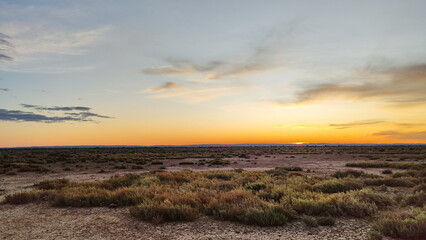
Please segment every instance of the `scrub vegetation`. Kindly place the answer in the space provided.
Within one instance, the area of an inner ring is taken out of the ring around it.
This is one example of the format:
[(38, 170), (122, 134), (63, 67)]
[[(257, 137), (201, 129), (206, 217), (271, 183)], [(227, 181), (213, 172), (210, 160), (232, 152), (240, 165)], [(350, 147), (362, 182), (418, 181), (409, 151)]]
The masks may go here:
[[(68, 164), (60, 167), (69, 167), (71, 171), (79, 171), (87, 161), (104, 163), (95, 172), (105, 172), (102, 168), (117, 169), (145, 169), (139, 173), (119, 175), (100, 181), (71, 181), (67, 179), (46, 180), (35, 184), (33, 190), (19, 192), (5, 196), (3, 204), (47, 203), (54, 207), (127, 207), (134, 218), (155, 224), (180, 221), (193, 221), (204, 215), (223, 221), (229, 221), (258, 226), (281, 226), (293, 221), (301, 221), (308, 227), (329, 226), (339, 222), (340, 218), (363, 218), (371, 222), (371, 230), (368, 235), (370, 239), (380, 239), (384, 236), (406, 239), (422, 239), (426, 234), (426, 179), (425, 148), (420, 146), (380, 147), (345, 147), (208, 147), (192, 148), (115, 148), (65, 149), (1, 149), (1, 173), (12, 175), (27, 171), (44, 172), (49, 171), (48, 166), (52, 163)], [(247, 162), (260, 156), (274, 157), (278, 153), (293, 156), (300, 154), (359, 154), (363, 161), (350, 162), (346, 164), (347, 169), (326, 173), (317, 173), (312, 170), (290, 165), (264, 171), (250, 171), (238, 168), (231, 170), (210, 170), (215, 168), (226, 167), (233, 163), (226, 158), (235, 157)], [(211, 166), (208, 171), (197, 171), (185, 170), (170, 172), (164, 170), (163, 162), (169, 159), (176, 159), (176, 166)], [(155, 170), (146, 169), (152, 165), (158, 165)]]
[[(292, 221), (302, 221), (309, 227), (332, 225), (341, 217), (364, 218), (383, 216), (373, 223), (373, 229), (369, 236), (377, 237), (382, 235), (410, 239), (420, 239), (425, 236), (426, 222), (426, 195), (424, 191), (426, 180), (426, 168), (421, 169), (416, 167), (416, 169), (384, 177), (350, 170), (329, 175), (312, 176), (302, 170), (297, 176), (289, 169), (279, 168), (267, 171), (221, 170), (215, 171), (195, 172), (188, 170), (176, 172), (161, 172), (123, 175), (97, 182), (74, 182), (64, 179), (42, 181), (35, 185), (35, 190), (8, 195), (3, 202), (10, 204), (21, 204), (45, 202), (58, 207), (120, 207), (129, 206), (129, 213), (137, 219), (156, 224), (177, 221), (194, 221), (202, 215), (207, 215), (219, 220), (233, 221), (249, 225), (266, 226), (280, 226)], [(400, 191), (408, 192), (403, 196), (395, 194)], [(389, 212), (398, 213), (389, 216)], [(389, 186), (383, 190), (383, 185)]]

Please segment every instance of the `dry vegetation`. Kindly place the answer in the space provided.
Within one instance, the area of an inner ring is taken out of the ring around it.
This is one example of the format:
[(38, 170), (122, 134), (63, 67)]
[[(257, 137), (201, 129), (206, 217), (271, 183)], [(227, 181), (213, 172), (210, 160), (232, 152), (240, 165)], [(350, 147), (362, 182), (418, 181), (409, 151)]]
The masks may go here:
[(426, 154), (426, 148), (422, 146), (338, 146), (325, 146), (287, 147), (277, 146), (255, 146), (253, 147), (139, 147), (103, 148), (33, 148), (11, 149), (0, 149), (0, 174), (16, 175), (20, 172), (41, 172), (39, 173), (81, 170), (90, 167), (117, 169), (150, 169), (150, 166), (162, 166), (164, 160), (176, 160), (175, 165), (217, 166), (229, 165), (231, 162), (225, 158), (237, 158), (251, 161), (257, 157), (263, 156), (267, 158), (277, 155), (287, 155), (286, 158), (294, 158), (298, 155), (331, 155), (353, 154), (365, 159), (374, 160), (382, 159), (396, 161), (421, 161)]
[[(117, 176), (101, 182), (71, 182), (64, 179), (43, 181), (36, 185), (37, 189), (7, 196), (4, 203), (21, 204), (46, 201), (57, 207), (113, 207), (130, 206), (130, 214), (139, 219), (157, 224), (172, 221), (193, 221), (203, 214), (212, 216), (219, 220), (229, 220), (251, 225), (266, 226), (276, 226), (300, 219), (309, 226), (333, 225), (336, 218), (344, 216), (348, 217), (363, 218), (385, 215), (373, 224), (377, 236), (381, 234), (393, 237), (412, 239), (420, 239), (426, 235), (426, 195), (424, 191), (426, 179), (426, 169), (411, 170), (417, 177), (394, 176), (382, 177), (350, 171), (337, 173), (333, 176), (307, 176), (303, 174), (295, 175), (283, 168), (270, 171), (256, 172), (238, 170), (232, 171), (219, 171), (197, 172), (188, 171), (147, 173), (138, 175)], [(402, 197), (395, 193), (400, 188), (406, 188), (410, 193)], [(400, 214), (386, 215), (387, 209), (395, 212), (397, 208)], [(380, 191), (374, 186), (381, 186)], [(384, 189), (383, 186), (393, 187)]]
[[(241, 169), (206, 171), (200, 172), (188, 170), (174, 172), (156, 171), (118, 176), (99, 182), (74, 182), (66, 179), (46, 180), (34, 185), (36, 189), (17, 193), (6, 196), (4, 204), (23, 204), (47, 202), (56, 207), (108, 207), (112, 208), (128, 206), (130, 214), (137, 219), (157, 224), (178, 221), (193, 221), (204, 215), (211, 216), (216, 219), (237, 222), (249, 225), (266, 226), (280, 226), (292, 221), (301, 221), (310, 227), (334, 225), (340, 217), (365, 218), (372, 220), (372, 229), (369, 233), (369, 239), (380, 239), (384, 236), (406, 239), (423, 239), (426, 234), (426, 165), (420, 155), (415, 155), (410, 162), (401, 162), (401, 158), (385, 161), (376, 158), (367, 161), (348, 163), (347, 167), (368, 168), (385, 168), (382, 175), (371, 174), (360, 170), (337, 171), (332, 174), (314, 174), (299, 167), (280, 167), (266, 171), (248, 171)], [(200, 161), (193, 161), (187, 156), (209, 158), (201, 163), (225, 165), (229, 163), (219, 157), (234, 155), (244, 157), (276, 151), (278, 148), (241, 148), (202, 148), (183, 153), (181, 149), (173, 154), (179, 153), (177, 159), (187, 159), (177, 162), (181, 165), (200, 164)], [(144, 162), (161, 162), (161, 156), (170, 157), (169, 153), (161, 148), (149, 151), (150, 158), (144, 157)], [(80, 152), (96, 157), (97, 149), (86, 149)], [(128, 161), (137, 162), (142, 160), (134, 158), (129, 160), (120, 161), (115, 158), (114, 162), (122, 164)], [(28, 161), (17, 162), (15, 154), (12, 163), (41, 164)], [(104, 161), (108, 154), (98, 156), (95, 161)], [(313, 153), (331, 149), (312, 148)], [(40, 150), (39, 157), (45, 156), (47, 150)], [(380, 149), (374, 149), (381, 154), (388, 153)], [(5, 162), (2, 166), (10, 166), (11, 162)], [(295, 150), (303, 151), (299, 148), (293, 148), (293, 155)], [(3, 156), (10, 153), (3, 151)], [(127, 153), (121, 157), (131, 156)], [(305, 152), (312, 150), (306, 147)]]

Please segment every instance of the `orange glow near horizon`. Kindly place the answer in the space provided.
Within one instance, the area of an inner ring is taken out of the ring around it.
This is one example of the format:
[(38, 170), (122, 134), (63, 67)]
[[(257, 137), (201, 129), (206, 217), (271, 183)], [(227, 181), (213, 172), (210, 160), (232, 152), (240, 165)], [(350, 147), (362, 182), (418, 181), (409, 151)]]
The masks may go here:
[[(426, 144), (426, 31), (425, 1), (391, 1), (385, 5), (375, 1), (363, 4), (353, 1), (328, 1), (320, 4), (315, 1), (276, 1), (266, 4), (256, 1), (246, 1), (243, 5), (238, 1), (137, 1), (127, 4), (117, 1), (108, 1), (103, 4), (94, 4), (89, 1), (34, 1), (0, 1), (1, 16), (0, 31), (0, 147), (83, 145), (182, 145), (205, 144), (289, 144), (302, 145), (308, 143), (353, 144), (376, 144), (407, 143)], [(239, 11), (236, 18), (234, 9)]]

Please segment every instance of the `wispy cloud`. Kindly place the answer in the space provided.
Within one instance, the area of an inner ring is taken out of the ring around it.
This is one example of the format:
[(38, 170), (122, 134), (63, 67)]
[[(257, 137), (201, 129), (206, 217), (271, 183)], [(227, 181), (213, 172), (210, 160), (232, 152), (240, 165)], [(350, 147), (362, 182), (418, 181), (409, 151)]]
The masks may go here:
[(321, 127), (321, 125), (304, 124), (284, 124), (282, 125), (276, 126), (276, 128), (281, 128), (298, 129), (305, 129)]
[(147, 68), (143, 70), (143, 73), (155, 75), (171, 75), (191, 73), (198, 72), (204, 72), (211, 71), (219, 67), (225, 63), (218, 61), (213, 61), (203, 64), (196, 64), (192, 63), (187, 60), (175, 59), (167, 59), (165, 61), (170, 64), (164, 66)]
[(0, 91), (3, 91), (6, 92), (11, 90), (8, 88), (0, 88)]
[(37, 105), (23, 104), (21, 104), (22, 107), (27, 108), (31, 108), (42, 111), (88, 111), (92, 109), (88, 107), (77, 106), (67, 107), (54, 106), (52, 107), (45, 107)]
[(23, 33), (19, 33), (14, 39), (14, 44), (19, 54), (26, 55), (38, 53), (46, 53), (70, 55), (80, 55), (86, 53), (86, 47), (100, 41), (103, 37), (110, 29), (109, 27), (102, 27), (84, 31), (76, 31), (72, 32), (54, 29), (42, 29), (44, 28), (29, 29)]
[(190, 85), (168, 88), (163, 88), (159, 87), (158, 91), (153, 91), (152, 89), (148, 89), (141, 92), (142, 93), (149, 93), (154, 98), (179, 98), (186, 102), (201, 102), (229, 95), (232, 95), (241, 90), (249, 86), (221, 86), (223, 87), (215, 86), (209, 86), (196, 84), (194, 85)]
[(333, 124), (329, 124), (330, 127), (335, 127), (338, 129), (343, 129), (355, 127), (370, 125), (374, 125), (386, 123), (385, 121), (377, 120), (367, 120), (365, 121), (358, 121), (347, 123)]
[(375, 133), (374, 132), (373, 136), (381, 136), (392, 139), (396, 139), (413, 140), (426, 140), (426, 131), (415, 131), (409, 132), (391, 131), (383, 131)]
[[(368, 80), (360, 83), (344, 84), (335, 83), (318, 85), (304, 90), (298, 93), (294, 101), (283, 101), (277, 100), (273, 103), (284, 106), (313, 103), (320, 101), (325, 101), (335, 99), (342, 99), (359, 101), (366, 100), (372, 100), (386, 103), (392, 106), (410, 106), (422, 104), (426, 104), (426, 64), (419, 64), (410, 66), (389, 68), (382, 70), (374, 69), (370, 69), (367, 75)], [(356, 78), (362, 76), (354, 76)]]
[[(15, 60), (1, 65), (0, 70), (15, 72), (30, 72), (53, 73), (76, 72), (85, 71), (93, 68), (93, 64), (84, 66), (73, 63), (67, 64), (67, 59), (64, 55), (84, 55), (88, 53), (89, 47), (102, 40), (111, 27), (102, 27), (86, 30), (70, 30), (62, 29), (45, 24), (41, 24), (36, 22), (11, 22), (0, 23), (0, 30), (4, 31), (7, 35), (4, 34), (0, 35), (0, 60)], [(59, 62), (57, 56), (61, 56)]]
[(167, 82), (161, 85), (161, 86), (149, 88), (144, 91), (150, 93), (155, 93), (167, 91), (168, 90), (177, 89), (181, 87), (180, 85), (174, 82)]
[(9, 55), (12, 51), (14, 47), (9, 41), (9, 37), (7, 35), (0, 33), (0, 61), (2, 60), (9, 61), (13, 60), (13, 57), (9, 56)]
[(59, 116), (57, 115), (36, 113), (27, 111), (16, 110), (0, 109), (0, 121), (27, 122), (40, 122), (45, 123), (68, 122), (86, 122), (93, 121), (97, 118), (112, 118), (112, 117), (101, 115), (96, 113), (90, 112), (91, 108), (87, 107), (61, 107), (57, 106), (51, 107), (44, 107), (36, 105), (21, 104), (24, 108), (28, 108), (40, 111), (55, 112), (61, 113)]
[(291, 23), (289, 29), (284, 30), (275, 28), (268, 32), (261, 42), (256, 45), (252, 46), (250, 51), (233, 58), (219, 60), (219, 59), (198, 63), (184, 59), (168, 58), (164, 59), (167, 65), (146, 68), (141, 71), (146, 74), (157, 75), (181, 75), (202, 74), (202, 80), (215, 80), (255, 73), (259, 73), (271, 71), (279, 68), (283, 68), (282, 59), (277, 58), (278, 53), (283, 53), (287, 46), (287, 42), (293, 31), (294, 23)]

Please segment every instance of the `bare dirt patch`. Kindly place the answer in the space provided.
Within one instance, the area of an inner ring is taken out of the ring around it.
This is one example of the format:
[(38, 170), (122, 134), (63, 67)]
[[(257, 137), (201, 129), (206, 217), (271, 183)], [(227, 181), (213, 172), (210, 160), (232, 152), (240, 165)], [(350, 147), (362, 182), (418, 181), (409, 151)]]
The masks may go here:
[(307, 227), (301, 222), (290, 223), (281, 227), (263, 227), (249, 226), (236, 223), (216, 221), (208, 217), (203, 217), (194, 222), (180, 223), (167, 223), (159, 225), (138, 221), (131, 217), (127, 208), (110, 209), (106, 208), (54, 208), (38, 204), (31, 204), (18, 206), (4, 205), (0, 206), (0, 218), (2, 223), (0, 227), (0, 239), (20, 240), (25, 239), (88, 239), (92, 240), (105, 239), (139, 239), (166, 240), (177, 239), (181, 240), (236, 239), (300, 239), (304, 240), (329, 239), (366, 239), (366, 235), (369, 229), (369, 224), (366, 220), (354, 219), (339, 219), (336, 226), (312, 228)]

